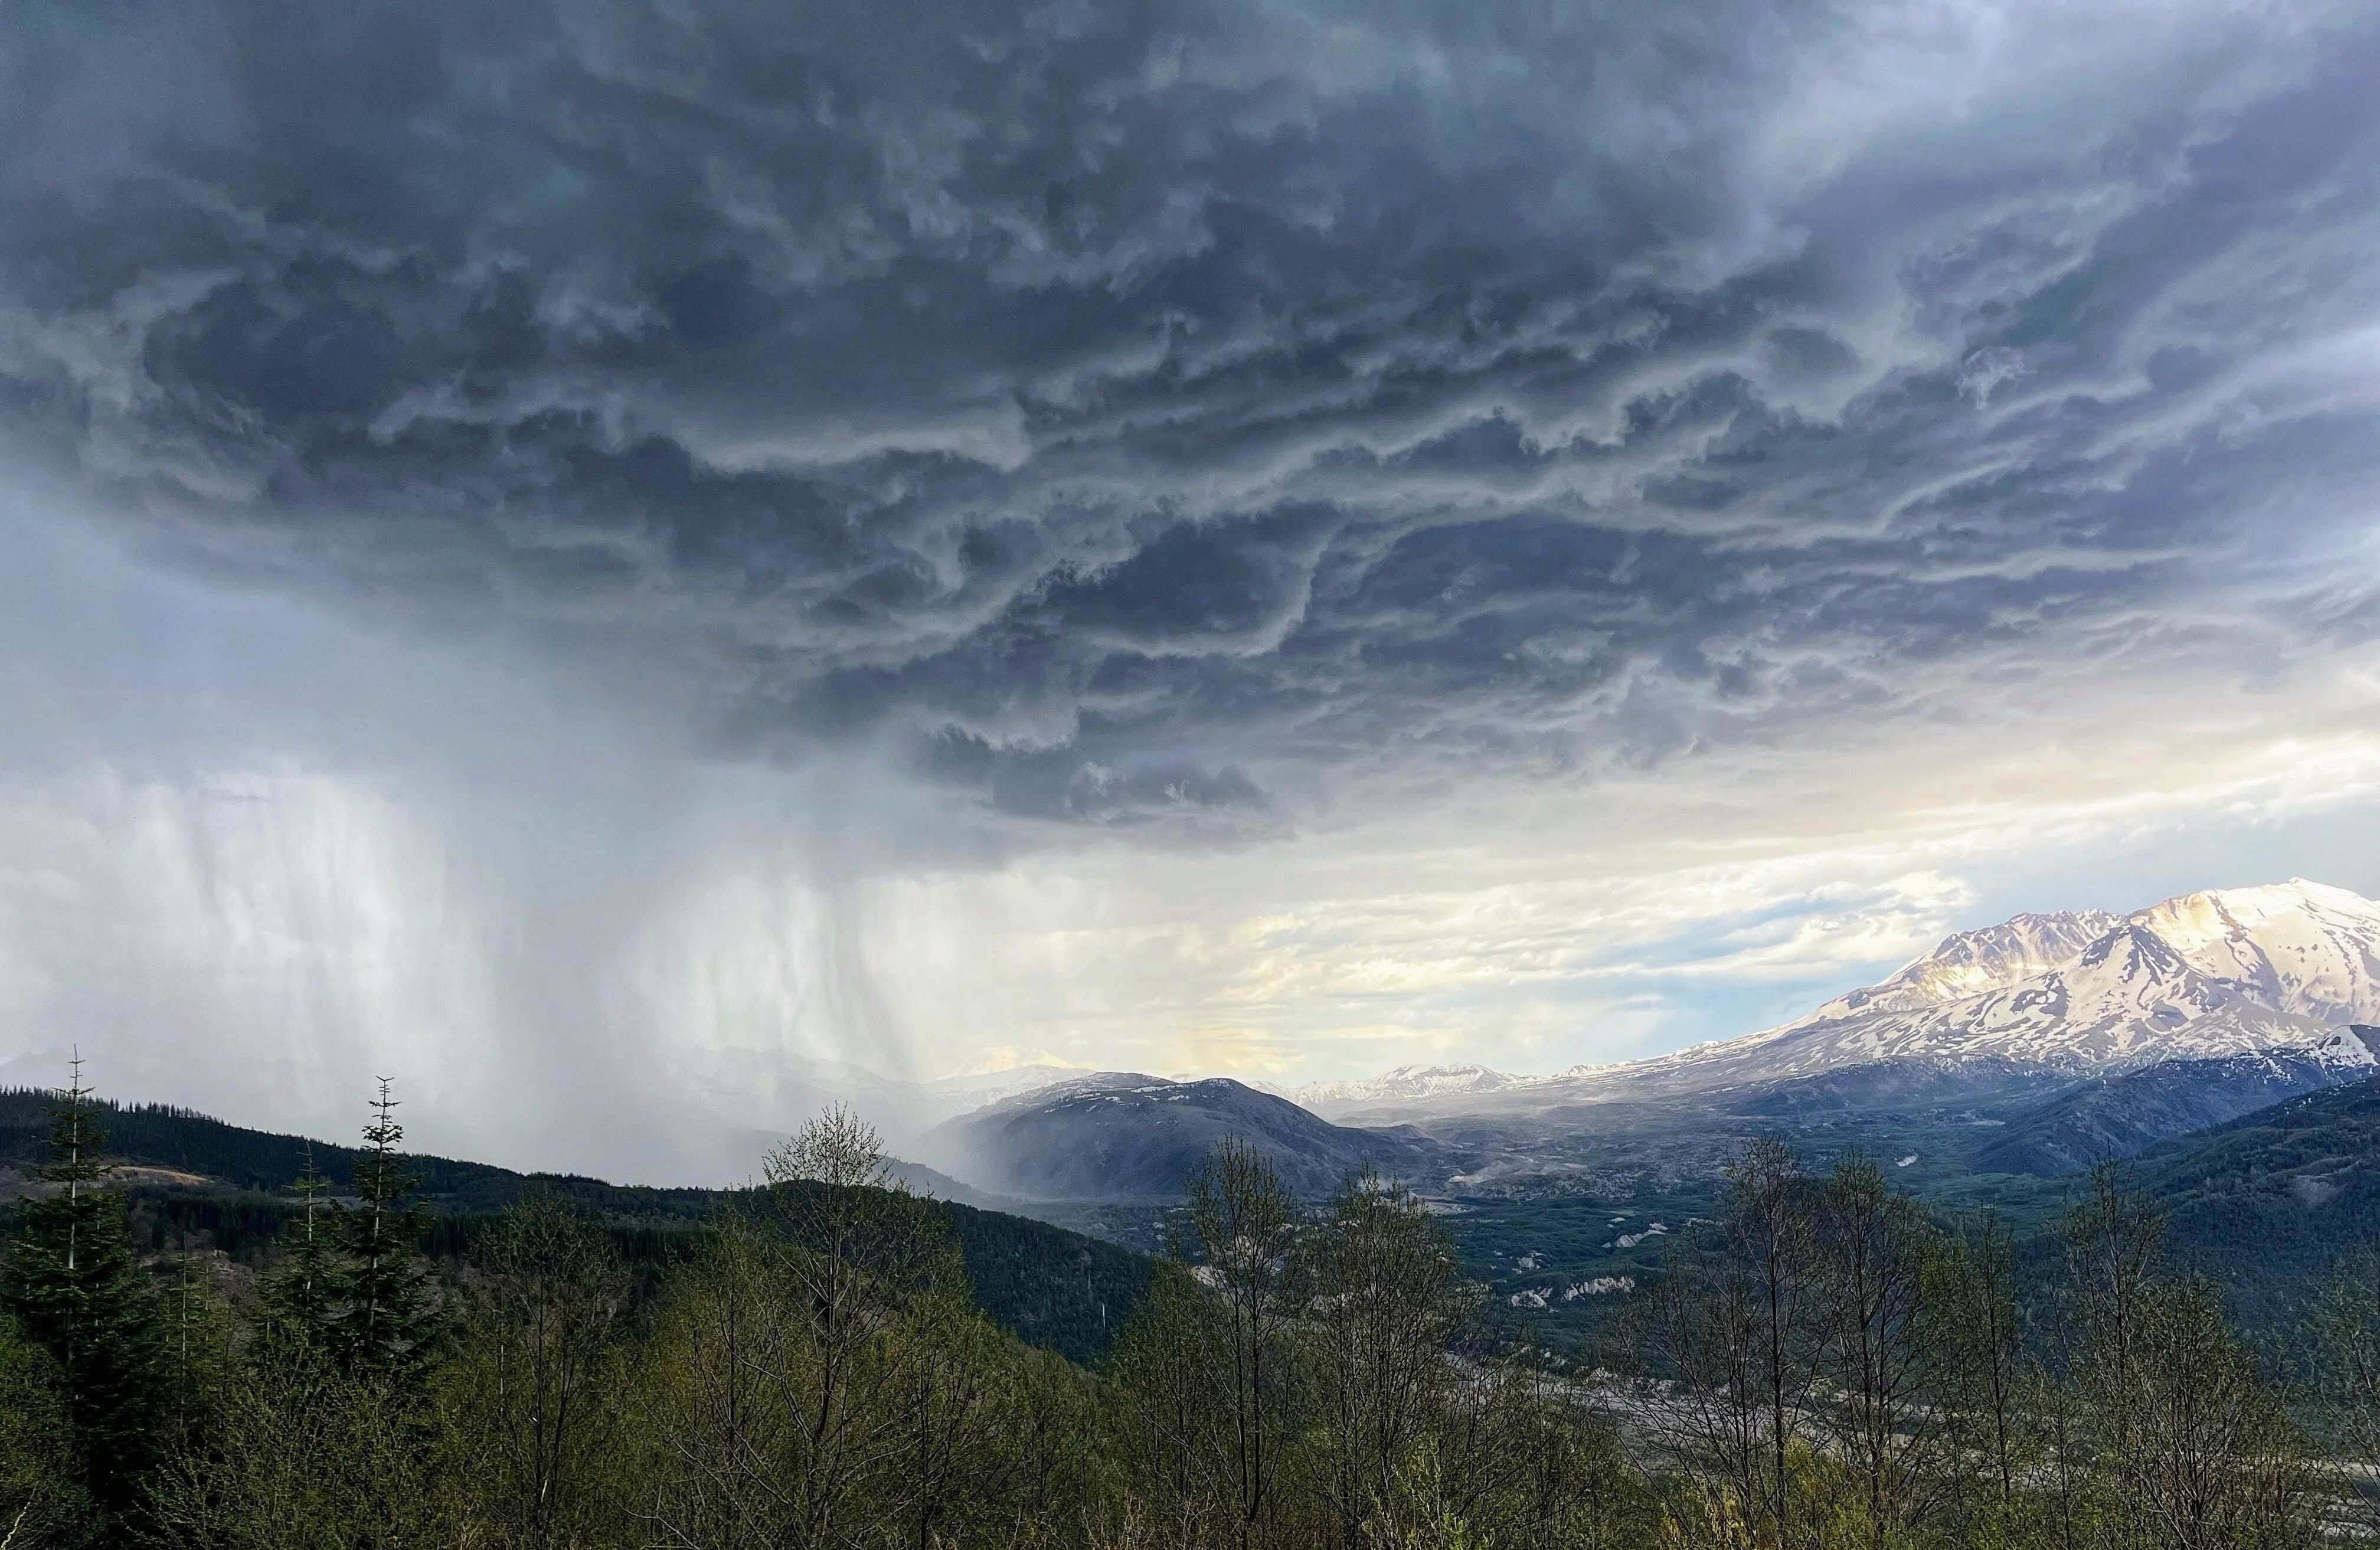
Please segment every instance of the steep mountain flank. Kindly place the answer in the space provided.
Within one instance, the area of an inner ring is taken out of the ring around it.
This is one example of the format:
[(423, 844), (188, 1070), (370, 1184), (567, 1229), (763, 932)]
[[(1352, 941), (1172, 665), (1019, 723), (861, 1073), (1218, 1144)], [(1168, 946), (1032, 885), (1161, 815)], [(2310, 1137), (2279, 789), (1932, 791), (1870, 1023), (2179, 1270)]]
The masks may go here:
[(2374, 1069), (2373, 1050), (2380, 1046), (2380, 1029), (2360, 1026), (2343, 1030), (2313, 1049), (2264, 1051), (2206, 1060), (2168, 1061), (2091, 1079), (2063, 1095), (1978, 1152), (1975, 1165), (1982, 1170), (2057, 1175), (2081, 1172), (2102, 1161), (2130, 1157), (2159, 1140), (2236, 1120), (2292, 1097), (2371, 1076)]
[(1038, 1200), (1161, 1199), (1175, 1196), (1209, 1151), (1226, 1136), (1236, 1136), (1273, 1160), (1293, 1188), (1308, 1196), (1329, 1193), (1352, 1170), (1369, 1164), (1415, 1181), (1442, 1172), (1440, 1150), (1418, 1138), (1334, 1126), (1288, 1100), (1228, 1079), (1176, 1082), (1138, 1073), (1100, 1073), (1012, 1098), (938, 1126), (918, 1143), (923, 1160), (984, 1188)]

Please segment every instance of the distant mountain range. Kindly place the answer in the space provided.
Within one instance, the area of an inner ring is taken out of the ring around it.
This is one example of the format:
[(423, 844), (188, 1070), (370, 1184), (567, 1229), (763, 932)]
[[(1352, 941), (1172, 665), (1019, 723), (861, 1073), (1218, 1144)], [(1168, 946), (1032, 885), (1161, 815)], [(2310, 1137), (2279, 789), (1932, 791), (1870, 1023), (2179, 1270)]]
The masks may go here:
[(2280, 885), (2192, 893), (2121, 916), (2097, 911), (2019, 915), (1998, 925), (1956, 934), (1882, 983), (1849, 992), (1779, 1027), (1633, 1062), (1577, 1066), (1552, 1076), (1515, 1077), (1475, 1065), (1402, 1069), (1368, 1081), (1318, 1083), (1292, 1094), (1333, 1120), (1374, 1122), (1465, 1112), (1512, 1112), (1566, 1103), (1775, 1082), (1840, 1068), (1905, 1060), (1996, 1060), (2078, 1074), (2317, 1045), (2343, 1023), (2380, 1023), (2380, 905), (2347, 890), (2295, 878)]
[(1439, 1066), (1404, 1065), (1376, 1078), (1343, 1081), (1319, 1081), (1280, 1090), (1280, 1095), (1318, 1114), (1327, 1115), (1390, 1102), (1492, 1092), (1525, 1084), (1532, 1079), (1502, 1073), (1474, 1062)]
[[(1783, 1026), (1645, 1060), (1523, 1077), (1473, 1063), (1402, 1068), (1368, 1080), (1313, 1084), (1279, 1094), (1236, 1081), (1035, 1068), (929, 1083), (896, 1083), (848, 1070), (802, 1073), (810, 1084), (898, 1107), (909, 1126), (897, 1144), (919, 1183), (987, 1212), (951, 1206), (989, 1309), (1068, 1350), (1097, 1349), (1111, 1292), (1127, 1289), (1124, 1261), (1077, 1282), (1078, 1243), (1026, 1231), (995, 1211), (1020, 1211), (1151, 1245), (1195, 1169), (1227, 1135), (1254, 1146), (1309, 1201), (1366, 1166), (1408, 1181), (1446, 1212), (1480, 1272), (1540, 1314), (1621, 1301), (1621, 1288), (1658, 1270), (1659, 1243), (1649, 1224), (1687, 1222), (1710, 1210), (1719, 1168), (1751, 1135), (1781, 1135), (1815, 1166), (1853, 1151), (1885, 1160), (1896, 1182), (1950, 1209), (2005, 1203), (2030, 1233), (2053, 1221), (2076, 1173), (2107, 1158), (2132, 1158), (2132, 1178), (2172, 1217), (2177, 1255), (2216, 1273), (2265, 1320), (2298, 1298), (2338, 1250), (2380, 1230), (2380, 904), (2335, 888), (2295, 882), (2188, 895), (2129, 914), (2030, 914), (1958, 935), (1877, 984), (1845, 993)], [(304, 1144), (161, 1109), (121, 1109), (108, 1117), (152, 1214), (215, 1208), (177, 1203), (188, 1190), (240, 1197), (282, 1184), (304, 1158)], [(619, 1190), (584, 1180), (548, 1180), (626, 1231), (688, 1232), (721, 1198), (710, 1191)], [(499, 1169), (419, 1158), (441, 1209), (466, 1217), (504, 1204), (526, 1181)], [(20, 1165), (35, 1154), (40, 1105), (31, 1094), (0, 1094), (0, 1200), (27, 1187)], [(315, 1147), (334, 1176), (352, 1156)], [(754, 1152), (771, 1136), (758, 1127), (735, 1144)]]
[(1402, 1067), (1377, 1077), (1265, 1091), (1232, 1080), (1176, 1081), (1133, 1073), (1065, 1074), (1046, 1084), (1023, 1072), (996, 1102), (944, 1120), (917, 1140), (910, 1154), (988, 1191), (1035, 1200), (1110, 1201), (1170, 1197), (1215, 1140), (1240, 1134), (1274, 1159), (1298, 1190), (1315, 1194), (1367, 1161), (1447, 1195), (1500, 1198), (1600, 1192), (1707, 1173), (1748, 1133), (1786, 1132), (1824, 1151), (1863, 1145), (1929, 1173), (2057, 1176), (2374, 1072), (2380, 1024), (2380, 905), (2344, 890), (2303, 881), (2191, 894), (2122, 915), (2097, 911), (2027, 914), (1953, 936), (1878, 984), (1850, 991), (1779, 1027), (1648, 1060), (1524, 1077), (1474, 1063)]
[[(817, 1059), (782, 1048), (730, 1047), (698, 1050), (681, 1058), (682, 1072), (708, 1111), (758, 1138), (763, 1148), (801, 1119), (837, 1103), (851, 1105), (896, 1145), (905, 1145), (938, 1123), (1021, 1092), (1042, 1088), (1087, 1072), (1082, 1069), (1046, 1063), (929, 1079), (887, 1076), (854, 1062)], [(749, 1146), (738, 1146), (730, 1177), (748, 1177), (752, 1162)]]

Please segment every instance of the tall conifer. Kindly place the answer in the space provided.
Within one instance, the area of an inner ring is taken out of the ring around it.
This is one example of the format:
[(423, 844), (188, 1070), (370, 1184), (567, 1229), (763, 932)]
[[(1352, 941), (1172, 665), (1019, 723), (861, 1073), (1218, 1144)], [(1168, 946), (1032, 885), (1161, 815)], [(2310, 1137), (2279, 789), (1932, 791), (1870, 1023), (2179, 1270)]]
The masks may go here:
[(266, 1281), (262, 1294), (278, 1336), (302, 1346), (317, 1346), (325, 1340), (340, 1294), (335, 1240), (329, 1199), (330, 1180), (316, 1168), (310, 1141), (306, 1146), (306, 1169), (290, 1186), (301, 1202), (302, 1213), (282, 1235), (287, 1261)]
[(403, 1377), (419, 1369), (435, 1328), (436, 1309), (415, 1253), (427, 1226), (426, 1211), (408, 1201), (419, 1181), (398, 1149), (404, 1136), (387, 1079), (382, 1078), (372, 1120), (362, 1132), (368, 1149), (354, 1168), (355, 1205), (341, 1209), (341, 1239), (346, 1264), (338, 1278), (340, 1298), (328, 1315), (329, 1348), (345, 1371), (363, 1375)]
[(95, 1121), (97, 1108), (82, 1083), (78, 1055), (70, 1082), (53, 1108), (47, 1162), (36, 1171), (52, 1191), (22, 1203), (1, 1290), (24, 1330), (50, 1351), (56, 1362), (67, 1415), (88, 1464), (94, 1492), (103, 1501), (123, 1501), (145, 1455), (156, 1355), (153, 1300), (142, 1280), (125, 1226), (123, 1194), (103, 1187), (106, 1171), (99, 1151), (106, 1139)]

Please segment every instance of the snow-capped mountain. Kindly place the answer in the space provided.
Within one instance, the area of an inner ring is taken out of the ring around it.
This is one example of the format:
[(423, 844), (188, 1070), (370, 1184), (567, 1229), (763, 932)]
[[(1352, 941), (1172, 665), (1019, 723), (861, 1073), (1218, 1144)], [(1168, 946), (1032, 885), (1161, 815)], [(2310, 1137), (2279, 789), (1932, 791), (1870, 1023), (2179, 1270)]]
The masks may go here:
[(2199, 972), (2170, 943), (2144, 926), (2127, 921), (2057, 967), (1964, 997), (1914, 1007), (1869, 1010), (1840, 1000), (1787, 1027), (1670, 1058), (1716, 1080), (1798, 1075), (1842, 1065), (1915, 1057), (1994, 1058), (2024, 1064), (2081, 1069), (2139, 1064), (2183, 1056), (2208, 1057), (2317, 1042), (2329, 1031), (2329, 1020), (2282, 1010)]
[(1620, 1065), (1574, 1067), (1554, 1077), (1506, 1079), (1495, 1086), (1438, 1094), (1397, 1092), (1352, 1083), (1338, 1112), (1516, 1108), (1767, 1082), (1879, 1061), (1987, 1060), (2081, 1073), (2277, 1049), (2313, 1050), (2341, 1024), (2380, 1023), (2380, 904), (2341, 889), (2294, 878), (2286, 884), (2192, 893), (2121, 916), (2099, 911), (2020, 915), (1999, 925), (1959, 933), (1879, 984), (1847, 993), (1778, 1028)]
[(1500, 1090), (1526, 1080), (1472, 1062), (1439, 1066), (1404, 1065), (1375, 1078), (1346, 1081), (1318, 1081), (1282, 1091), (1282, 1096), (1310, 1110), (1325, 1116), (1389, 1103)]
[(2237, 986), (2240, 991), (2276, 1008), (2334, 1023), (2370, 1020), (2380, 1004), (2380, 905), (2345, 890), (2293, 878), (2283, 885), (2192, 893), (2138, 912), (2130, 918), (2170, 944), (2204, 975)]
[[(1573, 1069), (1571, 1078), (1706, 1084), (1799, 1075), (1844, 1065), (1909, 1058), (1992, 1059), (2081, 1072), (2317, 1045), (2339, 1023), (2380, 1021), (2380, 905), (2346, 890), (2296, 879), (2285, 884), (2189, 894), (2119, 918), (2099, 913), (2019, 916), (1998, 926), (1958, 934), (1876, 987), (1850, 993), (1782, 1027), (1624, 1066)], [(2085, 945), (2044, 967), (2041, 960), (2086, 936)]]
[(2110, 913), (2095, 911), (2020, 914), (1999, 925), (1957, 933), (1880, 984), (1849, 992), (1815, 1015), (1916, 1010), (1991, 990), (2047, 971), (2075, 958), (2123, 921)]

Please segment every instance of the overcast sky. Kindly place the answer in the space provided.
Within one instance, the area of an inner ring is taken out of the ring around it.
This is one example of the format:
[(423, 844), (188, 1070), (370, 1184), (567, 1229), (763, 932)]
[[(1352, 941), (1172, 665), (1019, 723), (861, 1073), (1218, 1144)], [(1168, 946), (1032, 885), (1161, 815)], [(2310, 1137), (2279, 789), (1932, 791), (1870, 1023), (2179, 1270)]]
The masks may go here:
[(2135, 907), (2187, 889), (2303, 876), (2380, 893), (2380, 14), (2362, 0), (1002, 4), (415, 0), (278, 6), (15, 2), (0, 13), (0, 1077), (49, 1083), (77, 1041), (103, 1089), (322, 1133), (350, 1129), (371, 1073), (397, 1075), (419, 1138), (503, 1160), (666, 1174), (710, 1115), (766, 1126), (776, 1083), (826, 1060), (925, 1077), (1031, 1060), (1297, 1080), (1456, 1059), (1538, 1072), (1748, 1031), (1886, 973), (1949, 931), (2031, 908)]

